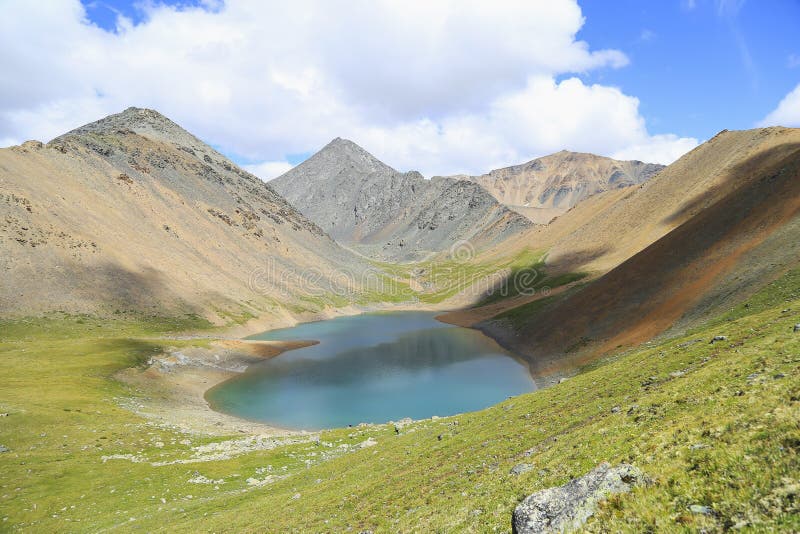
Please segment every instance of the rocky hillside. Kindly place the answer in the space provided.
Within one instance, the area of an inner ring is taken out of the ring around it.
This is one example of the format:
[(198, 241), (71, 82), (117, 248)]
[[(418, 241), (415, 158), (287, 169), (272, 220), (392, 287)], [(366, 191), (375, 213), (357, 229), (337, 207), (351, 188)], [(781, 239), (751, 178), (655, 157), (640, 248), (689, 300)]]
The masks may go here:
[[(132, 108), (72, 131), (45, 144), (33, 140), (0, 152), (0, 315), (7, 316), (58, 310), (73, 312), (110, 313), (132, 311), (160, 314), (178, 312), (197, 313), (222, 322), (240, 321), (256, 315), (287, 319), (293, 312), (318, 311), (326, 307), (325, 292), (306, 287), (300, 276), (313, 268), (315, 281), (324, 286), (335, 272), (345, 270), (360, 272), (366, 267), (362, 261), (336, 244), (318, 226), (296, 211), (266, 183), (248, 173), (159, 113), (145, 109)], [(356, 288), (334, 288), (342, 295)]]
[(269, 183), (293, 205), (338, 241), (375, 257), (383, 259), (418, 259), (449, 248), (456, 242), (467, 240), (476, 248), (495, 244), (531, 225), (527, 220), (502, 205), (475, 183), (448, 178), (426, 179), (417, 172), (401, 173), (388, 166), (351, 141), (336, 138), (306, 161)]
[(665, 166), (637, 161), (620, 161), (591, 154), (562, 151), (523, 164), (494, 170), (487, 174), (479, 176), (458, 176), (458, 178), (474, 181), (486, 189), (500, 202), (538, 223), (544, 224), (590, 196), (609, 190), (642, 183), (658, 173)]
[(600, 195), (574, 208), (547, 228), (539, 229), (519, 238), (529, 246), (549, 249), (548, 264), (552, 270), (611, 270), (587, 285), (562, 296), (508, 310), (482, 326), (528, 357), (535, 370), (542, 372), (575, 365), (622, 346), (633, 346), (666, 332), (680, 332), (710, 316), (732, 308), (766, 284), (800, 264), (800, 130), (778, 127), (744, 131), (725, 131), (673, 163), (646, 184)]

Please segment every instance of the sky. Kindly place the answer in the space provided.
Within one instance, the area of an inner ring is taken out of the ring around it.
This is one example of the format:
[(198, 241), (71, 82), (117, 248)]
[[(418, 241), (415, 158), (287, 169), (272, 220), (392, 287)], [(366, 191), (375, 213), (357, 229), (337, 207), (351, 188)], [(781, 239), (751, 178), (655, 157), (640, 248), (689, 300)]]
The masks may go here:
[(155, 108), (263, 179), (275, 178), (338, 136), (351, 139), (399, 171), (418, 170), (427, 176), (462, 173), (478, 174), (565, 149), (667, 164), (721, 130), (777, 125), (800, 127), (800, 0), (621, 0), (611, 1), (541, 0), (339, 0), (39, 0), (0, 0), (0, 148), (33, 139), (46, 141), (73, 128), (131, 106)]

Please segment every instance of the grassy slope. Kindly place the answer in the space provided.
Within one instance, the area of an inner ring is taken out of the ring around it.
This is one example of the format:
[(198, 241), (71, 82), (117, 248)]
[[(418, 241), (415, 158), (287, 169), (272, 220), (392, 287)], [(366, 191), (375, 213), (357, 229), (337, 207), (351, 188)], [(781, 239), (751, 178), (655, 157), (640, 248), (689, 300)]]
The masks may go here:
[[(115, 370), (141, 362), (158, 347), (154, 342), (135, 340), (159, 333), (151, 324), (73, 324), (45, 337), (35, 325), (0, 325), (0, 413), (0, 442), (13, 450), (0, 455), (0, 529), (31, 526), (36, 530), (94, 530), (115, 526), (147, 530), (341, 531), (347, 528), (383, 531), (508, 531), (511, 511), (523, 496), (581, 475), (603, 461), (631, 461), (649, 474), (656, 484), (610, 501), (589, 524), (592, 529), (618, 531), (722, 529), (736, 525), (757, 529), (800, 530), (798, 503), (800, 462), (800, 335), (791, 331), (800, 318), (800, 273), (796, 272), (772, 284), (744, 305), (690, 335), (619, 354), (550, 389), (520, 396), (480, 412), (416, 423), (396, 434), (388, 425), (323, 432), (320, 443), (308, 442), (244, 454), (228, 460), (160, 466), (123, 460), (102, 460), (103, 455), (131, 454), (148, 461), (188, 459), (197, 445), (221, 440), (181, 435), (154, 427), (118, 406), (115, 401), (137, 395), (109, 378)], [(247, 477), (263, 478), (269, 472), (290, 476), (261, 488), (248, 489)], [(342, 444), (362, 442), (372, 436), (379, 444), (345, 453)], [(691, 515), (686, 508), (693, 503), (712, 507), (714, 516)], [(534, 469), (520, 476), (509, 475), (509, 468), (524, 461)], [(221, 483), (194, 484), (187, 482), (198, 473)], [(726, 342), (708, 344), (713, 335), (728, 335)]]
[[(450, 257), (410, 264), (393, 264), (382, 262), (372, 262), (380, 269), (390, 274), (391, 278), (379, 279), (380, 292), (365, 293), (365, 301), (403, 302), (416, 301), (427, 304), (438, 304), (464, 291), (471, 291), (480, 305), (485, 305), (522, 294), (535, 292), (545, 288), (551, 289), (584, 278), (588, 273), (564, 273), (549, 276), (545, 260), (546, 254), (540, 251), (524, 249), (508, 257), (487, 259), (480, 257), (470, 257), (462, 261)], [(412, 278), (424, 288), (416, 292), (408, 283)]]

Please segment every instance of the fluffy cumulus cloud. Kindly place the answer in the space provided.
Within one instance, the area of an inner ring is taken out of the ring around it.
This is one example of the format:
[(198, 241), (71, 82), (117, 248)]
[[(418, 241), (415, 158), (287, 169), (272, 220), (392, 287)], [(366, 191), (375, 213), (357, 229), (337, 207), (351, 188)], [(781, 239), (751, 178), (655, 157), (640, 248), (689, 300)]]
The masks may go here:
[(314, 151), (335, 136), (349, 137), (400, 170), (419, 169), (425, 174), (476, 173), (566, 148), (668, 163), (696, 144), (697, 140), (649, 133), (638, 111), (638, 100), (613, 87), (583, 83), (580, 74), (599, 69), (624, 67), (629, 60), (620, 50), (595, 50), (575, 37), (584, 20), (575, 0), (479, 2), (452, 0), (436, 2), (297, 0), (291, 4), (262, 0), (228, 0), (194, 8), (174, 8), (154, 2), (141, 3), (145, 19), (137, 24), (120, 17), (114, 33), (93, 26), (78, 0), (36, 2), (5, 0), (0, 9), (0, 143), (11, 144), (30, 138), (48, 139), (69, 129), (131, 105), (153, 107), (227, 153), (253, 163), (247, 168), (266, 179), (288, 170), (287, 155)]
[(800, 83), (799, 85), (785, 97), (779, 104), (776, 109), (766, 116), (759, 124), (759, 126), (775, 126), (777, 125), (791, 127), (800, 127)]

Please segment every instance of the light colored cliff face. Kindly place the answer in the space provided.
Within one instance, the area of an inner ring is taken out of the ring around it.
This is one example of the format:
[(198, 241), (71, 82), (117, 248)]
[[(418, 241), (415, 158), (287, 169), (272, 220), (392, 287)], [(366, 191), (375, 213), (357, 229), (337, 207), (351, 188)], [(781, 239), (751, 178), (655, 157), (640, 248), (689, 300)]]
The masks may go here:
[(401, 173), (384, 164), (353, 142), (337, 138), (306, 161), (269, 183), (294, 206), (339, 242), (352, 246), (371, 256), (383, 259), (417, 259), (449, 249), (456, 242), (468, 240), (477, 248), (497, 243), (531, 225), (527, 220), (503, 206), (477, 184), (448, 178), (426, 179), (416, 172)]
[(48, 143), (30, 142), (0, 152), (0, 314), (8, 315), (57, 310), (84, 312), (144, 311), (154, 313), (196, 312), (220, 320), (243, 314), (285, 316), (301, 301), (303, 290), (295, 275), (316, 268), (324, 282), (342, 269), (358, 271), (367, 268), (362, 260), (339, 246), (262, 181), (248, 173), (155, 111), (133, 108), (75, 130)]
[(662, 165), (644, 163), (637, 161), (620, 161), (591, 154), (563, 151), (522, 164), (495, 170), (480, 176), (460, 176), (456, 177), (478, 183), (493, 195), (500, 202), (540, 224), (545, 224), (585, 199), (598, 193), (641, 183), (649, 179), (662, 169)]

